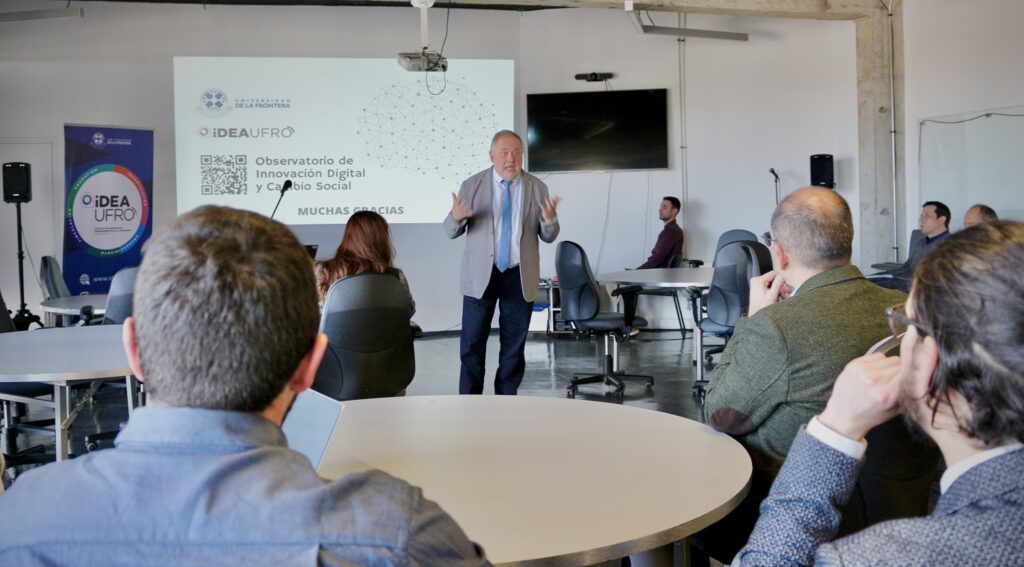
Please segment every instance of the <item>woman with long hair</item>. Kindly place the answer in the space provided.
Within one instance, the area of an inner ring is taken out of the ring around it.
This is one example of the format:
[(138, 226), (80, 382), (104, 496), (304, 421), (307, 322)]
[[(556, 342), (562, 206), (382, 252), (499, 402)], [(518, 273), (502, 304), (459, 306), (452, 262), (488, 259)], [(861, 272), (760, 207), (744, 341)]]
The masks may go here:
[(404, 273), (392, 265), (394, 250), (387, 221), (378, 213), (370, 211), (358, 211), (349, 218), (342, 240), (333, 257), (316, 264), (316, 280), (319, 300), (322, 305), (328, 290), (335, 281), (349, 275), (369, 272), (389, 274), (398, 278), (408, 293), (410, 305), (410, 315), (415, 314), (415, 304)]

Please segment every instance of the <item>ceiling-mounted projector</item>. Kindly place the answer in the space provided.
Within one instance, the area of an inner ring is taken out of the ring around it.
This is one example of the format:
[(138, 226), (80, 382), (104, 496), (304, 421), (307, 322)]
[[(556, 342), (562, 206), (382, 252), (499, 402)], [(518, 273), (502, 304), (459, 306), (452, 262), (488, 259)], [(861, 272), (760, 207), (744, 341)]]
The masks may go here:
[(423, 50), (422, 52), (398, 53), (398, 61), (401, 66), (408, 71), (429, 72), (437, 71), (442, 72), (446, 71), (448, 66), (447, 59), (443, 57), (438, 53), (434, 51)]
[(427, 72), (437, 71), (442, 72), (446, 71), (448, 66), (447, 61), (439, 52), (429, 50), (427, 13), (427, 9), (433, 5), (433, 0), (411, 0), (411, 4), (420, 10), (420, 15), (421, 51), (417, 52), (406, 52), (398, 54), (398, 61), (401, 66), (408, 71)]

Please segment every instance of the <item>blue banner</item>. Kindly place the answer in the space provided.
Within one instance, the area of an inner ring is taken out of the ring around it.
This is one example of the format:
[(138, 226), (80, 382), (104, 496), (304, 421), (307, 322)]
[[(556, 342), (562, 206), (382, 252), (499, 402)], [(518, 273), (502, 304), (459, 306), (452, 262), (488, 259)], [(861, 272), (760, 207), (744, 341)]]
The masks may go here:
[(108, 292), (112, 275), (122, 268), (137, 265), (141, 262), (141, 247), (152, 231), (153, 131), (112, 127), (65, 125), (65, 177), (63, 273), (66, 284), (73, 295)]

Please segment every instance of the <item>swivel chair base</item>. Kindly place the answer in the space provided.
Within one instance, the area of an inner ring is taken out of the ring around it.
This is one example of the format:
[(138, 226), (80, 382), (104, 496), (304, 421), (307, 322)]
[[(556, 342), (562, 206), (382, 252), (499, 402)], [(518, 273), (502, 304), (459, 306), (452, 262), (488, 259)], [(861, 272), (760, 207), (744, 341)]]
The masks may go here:
[(652, 390), (654, 383), (653, 376), (647, 375), (638, 375), (621, 372), (617, 369), (618, 353), (618, 341), (612, 338), (612, 346), (609, 350), (609, 334), (605, 334), (604, 372), (600, 374), (574, 373), (573, 378), (567, 389), (567, 398), (575, 398), (578, 386), (582, 384), (601, 383), (614, 385), (616, 394), (621, 397), (624, 392), (624, 379), (646, 379), (645, 390)]

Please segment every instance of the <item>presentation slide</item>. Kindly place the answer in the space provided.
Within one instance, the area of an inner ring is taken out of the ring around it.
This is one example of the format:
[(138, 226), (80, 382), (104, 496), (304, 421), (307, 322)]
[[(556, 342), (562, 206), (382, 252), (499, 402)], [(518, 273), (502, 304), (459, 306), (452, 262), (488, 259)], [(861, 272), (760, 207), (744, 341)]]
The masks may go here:
[(255, 211), (268, 216), (273, 212), (286, 179), (292, 182), (274, 218), (288, 225), (320, 225), (345, 223), (350, 215), (361, 210), (375, 210), (392, 223), (440, 223), (451, 208), (451, 195), (463, 180), (490, 165), (487, 154), (493, 133), (514, 126), (514, 62), (510, 60), (450, 60), (447, 74), (405, 71), (395, 59), (174, 57), (174, 84), (177, 209), (179, 214), (208, 203)]

